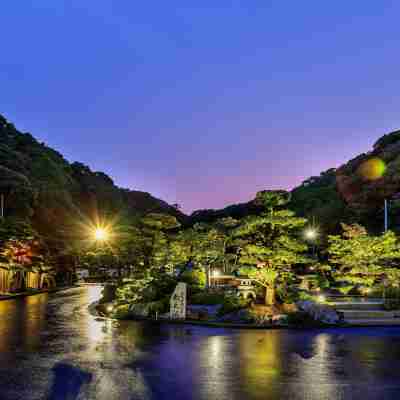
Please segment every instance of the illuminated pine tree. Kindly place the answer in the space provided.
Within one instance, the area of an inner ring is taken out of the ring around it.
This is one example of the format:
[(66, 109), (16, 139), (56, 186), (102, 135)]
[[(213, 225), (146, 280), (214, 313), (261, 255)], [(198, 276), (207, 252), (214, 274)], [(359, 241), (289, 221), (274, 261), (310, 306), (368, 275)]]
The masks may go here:
[(368, 234), (364, 227), (357, 224), (350, 225), (342, 224), (343, 232), (341, 236), (337, 235), (329, 236), (328, 241), (329, 245), (328, 249), (329, 261), (334, 267), (334, 276), (336, 281), (348, 283), (347, 288), (350, 289), (356, 285), (361, 285), (370, 287), (384, 277), (390, 281), (395, 283), (399, 276), (397, 265), (400, 260), (400, 249), (398, 241), (394, 233), (390, 231), (380, 236), (372, 236)]
[(239, 262), (242, 266), (240, 272), (248, 276), (265, 288), (265, 304), (274, 304), (276, 284), (290, 274), (294, 265), (311, 261), (302, 254), (308, 249), (303, 241), (298, 239), (297, 235), (306, 223), (306, 219), (297, 217), (292, 211), (283, 208), (289, 200), (288, 192), (281, 191), (265, 191), (258, 193), (255, 201), (264, 207), (265, 212), (258, 216), (250, 216), (241, 221), (240, 226), (234, 230), (233, 235), (236, 239), (236, 243), (240, 248)]

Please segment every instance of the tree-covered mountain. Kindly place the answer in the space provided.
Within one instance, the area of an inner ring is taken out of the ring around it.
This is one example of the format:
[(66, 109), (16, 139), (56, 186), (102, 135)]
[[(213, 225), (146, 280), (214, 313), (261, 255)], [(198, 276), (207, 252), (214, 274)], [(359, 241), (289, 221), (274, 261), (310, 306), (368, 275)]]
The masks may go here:
[(14, 218), (30, 222), (35, 230), (46, 239), (54, 247), (63, 246), (63, 241), (74, 234), (73, 230), (77, 223), (87, 221), (95, 221), (99, 218), (113, 218), (117, 215), (127, 219), (134, 219), (151, 212), (171, 214), (182, 221), (186, 216), (171, 205), (144, 192), (120, 188), (114, 184), (112, 179), (102, 172), (94, 172), (87, 166), (78, 162), (70, 163), (59, 153), (43, 143), (39, 143), (31, 134), (18, 131), (13, 125), (0, 115), (0, 192), (4, 197), (4, 213), (7, 218)]
[[(327, 233), (335, 233), (339, 231), (341, 222), (350, 223), (360, 223), (375, 233), (383, 231), (384, 222), (383, 208), (385, 199), (389, 199), (389, 228), (395, 231), (400, 231), (400, 202), (397, 195), (400, 191), (400, 131), (396, 131), (380, 137), (374, 145), (372, 150), (356, 157), (338, 168), (333, 168), (323, 172), (318, 176), (312, 176), (291, 191), (291, 200), (288, 206), (300, 216), (304, 216), (318, 225)], [(190, 220), (194, 222), (206, 221), (210, 222), (221, 218), (230, 216), (235, 218), (258, 213), (259, 211), (253, 200), (249, 202), (236, 205), (232, 205), (220, 210), (197, 210), (190, 216)]]
[[(219, 219), (229, 217), (240, 219), (248, 215), (257, 215), (261, 208), (253, 201), (228, 206), (220, 210), (197, 210), (188, 218), (175, 207), (146, 193), (117, 187), (105, 173), (93, 171), (87, 166), (78, 162), (69, 163), (61, 154), (35, 139), (31, 134), (21, 132), (0, 115), (0, 192), (5, 198), (5, 215), (29, 221), (34, 229), (47, 238), (52, 245), (56, 247), (58, 242), (63, 243), (73, 232), (71, 225), (79, 221), (119, 216), (128, 220), (137, 218), (151, 212), (171, 214), (186, 226), (201, 222), (213, 222)], [(383, 207), (384, 199), (392, 199), (400, 190), (400, 131), (395, 131), (380, 138), (375, 144), (370, 152), (359, 155), (337, 169), (332, 168), (316, 176), (311, 177), (292, 190), (289, 207), (300, 216), (304, 216), (322, 227), (327, 232), (337, 232), (341, 222), (349, 223), (358, 222), (377, 232), (381, 231), (383, 226)], [(390, 203), (390, 227), (395, 230), (400, 224), (399, 201), (393, 199)]]

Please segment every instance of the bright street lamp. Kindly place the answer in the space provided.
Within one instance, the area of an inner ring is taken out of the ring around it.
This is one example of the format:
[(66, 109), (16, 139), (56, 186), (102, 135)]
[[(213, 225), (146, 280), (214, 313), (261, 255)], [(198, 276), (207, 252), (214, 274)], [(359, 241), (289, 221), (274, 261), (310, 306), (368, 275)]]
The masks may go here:
[(314, 228), (310, 228), (305, 231), (305, 235), (306, 239), (313, 240), (317, 238), (318, 234), (317, 230)]
[(321, 295), (317, 296), (317, 301), (320, 303), (324, 303), (326, 301), (326, 297), (324, 295)]
[(318, 238), (319, 234), (318, 230), (314, 227), (310, 227), (304, 231), (304, 233), (305, 239), (312, 243), (312, 253), (313, 257), (315, 256), (316, 246), (316, 239)]
[(217, 269), (216, 268), (213, 272), (213, 277), (219, 277), (221, 275), (221, 271)]
[(100, 227), (98, 227), (94, 229), (93, 235), (95, 240), (98, 241), (105, 241), (108, 239), (109, 235), (108, 231), (104, 228)]

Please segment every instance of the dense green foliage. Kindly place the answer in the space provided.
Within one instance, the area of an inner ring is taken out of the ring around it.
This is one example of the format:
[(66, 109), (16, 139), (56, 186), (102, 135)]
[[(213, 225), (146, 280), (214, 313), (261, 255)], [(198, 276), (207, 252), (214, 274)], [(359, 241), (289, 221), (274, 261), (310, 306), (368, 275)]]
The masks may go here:
[(352, 220), (353, 216), (352, 212), (347, 206), (337, 189), (336, 184), (336, 172), (333, 168), (316, 177), (312, 177), (303, 182), (301, 185), (293, 189), (289, 208), (295, 212), (300, 216), (304, 216), (317, 222), (325, 232), (334, 232), (338, 230), (340, 222), (345, 221)]
[(391, 231), (379, 236), (372, 236), (368, 234), (364, 227), (356, 224), (350, 225), (342, 224), (343, 231), (342, 235), (330, 236), (328, 251), (330, 264), (332, 264), (334, 271), (335, 281), (344, 283), (350, 289), (357, 285), (371, 287), (384, 279), (387, 285), (398, 284), (400, 277), (400, 271), (397, 267), (400, 261), (400, 246), (396, 235)]
[[(199, 210), (187, 218), (178, 209), (146, 193), (118, 188), (106, 174), (94, 171), (79, 162), (70, 163), (60, 154), (26, 133), (21, 133), (0, 115), (0, 194), (4, 200), (4, 218), (0, 219), (0, 263), (2, 268), (23, 271), (65, 272), (76, 266), (86, 266), (93, 271), (111, 267), (118, 271), (117, 300), (122, 307), (132, 303), (152, 303), (154, 310), (164, 310), (177, 281), (188, 282), (191, 301), (203, 304), (221, 303), (225, 313), (243, 306), (242, 300), (208, 292), (212, 274), (240, 274), (252, 278), (265, 293), (265, 303), (274, 304), (277, 299), (282, 302), (293, 302), (298, 296), (295, 289), (298, 268), (313, 264), (312, 286), (324, 290), (335, 286), (346, 294), (355, 288), (394, 289), (398, 283), (400, 275), (397, 264), (400, 260), (399, 246), (396, 234), (396, 210), (400, 210), (400, 200), (389, 202), (395, 232), (372, 236), (366, 232), (381, 232), (383, 216), (381, 211), (383, 199), (399, 191), (400, 139), (398, 131), (379, 139), (370, 154), (361, 155), (338, 169), (331, 169), (307, 180), (292, 191), (263, 191), (247, 203), (229, 206), (222, 210)], [(384, 174), (374, 181), (365, 180), (357, 172), (364, 161), (373, 156), (382, 159), (386, 166)], [(304, 230), (308, 224), (319, 227), (319, 236), (311, 243), (304, 239)], [(94, 231), (100, 227), (108, 232), (106, 240), (95, 240)], [(318, 248), (313, 259), (311, 249), (315, 244)], [(365, 224), (365, 229), (356, 222)]]
[(298, 238), (307, 221), (294, 215), (293, 211), (281, 208), (287, 205), (289, 198), (288, 192), (264, 192), (258, 193), (256, 200), (263, 205), (265, 212), (259, 216), (245, 218), (234, 232), (237, 244), (240, 248), (239, 262), (243, 267), (239, 270), (242, 274), (247, 275), (266, 288), (266, 295), (265, 300), (266, 304), (274, 304), (276, 284), (279, 280), (288, 281), (294, 265), (312, 261), (303, 255), (308, 246)]
[[(0, 193), (4, 198), (4, 211), (6, 226), (11, 221), (20, 221), (9, 228), (0, 227), (3, 242), (7, 240), (24, 240), (24, 235), (19, 226), (23, 226), (35, 233), (35, 237), (46, 243), (47, 250), (57, 261), (59, 268), (67, 268), (74, 265), (80, 257), (88, 264), (99, 263), (98, 250), (87, 248), (83, 251), (82, 244), (90, 234), (89, 228), (105, 221), (112, 221), (121, 223), (130, 229), (134, 222), (148, 213), (166, 213), (183, 220), (185, 216), (175, 208), (147, 193), (118, 188), (105, 173), (91, 171), (89, 167), (77, 162), (71, 164), (59, 153), (33, 138), (29, 133), (22, 133), (0, 115)], [(113, 264), (121, 264), (131, 257), (137, 246), (127, 246), (127, 241), (119, 237), (118, 242), (123, 244), (116, 249), (117, 240), (113, 244), (113, 250), (103, 248), (101, 257), (103, 262), (113, 260)]]
[(373, 144), (374, 149), (387, 146), (395, 143), (399, 141), (400, 141), (400, 131), (395, 131), (385, 135), (376, 141), (374, 145)]

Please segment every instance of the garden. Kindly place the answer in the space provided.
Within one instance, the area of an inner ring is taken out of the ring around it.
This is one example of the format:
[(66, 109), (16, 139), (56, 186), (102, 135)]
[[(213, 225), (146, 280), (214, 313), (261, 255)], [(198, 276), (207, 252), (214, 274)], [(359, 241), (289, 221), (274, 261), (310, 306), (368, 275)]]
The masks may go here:
[(382, 299), (385, 310), (395, 310), (400, 308), (399, 270), (400, 248), (397, 236), (390, 231), (380, 235), (370, 235), (360, 224), (341, 224), (341, 231), (336, 235), (325, 235), (316, 224), (299, 217), (286, 207), (289, 200), (288, 192), (281, 191), (264, 191), (257, 194), (256, 201), (263, 211), (255, 215), (250, 215), (242, 219), (224, 218), (212, 223), (198, 223), (188, 227), (179, 226), (174, 217), (157, 214), (148, 215), (143, 221), (135, 242), (135, 264), (116, 286), (105, 287), (103, 298), (98, 306), (100, 314), (121, 319), (140, 318), (169, 319), (170, 298), (178, 282), (184, 282), (187, 286), (187, 320), (200, 321), (265, 325), (294, 323), (298, 325), (341, 323), (341, 316), (330, 304), (335, 298)]

